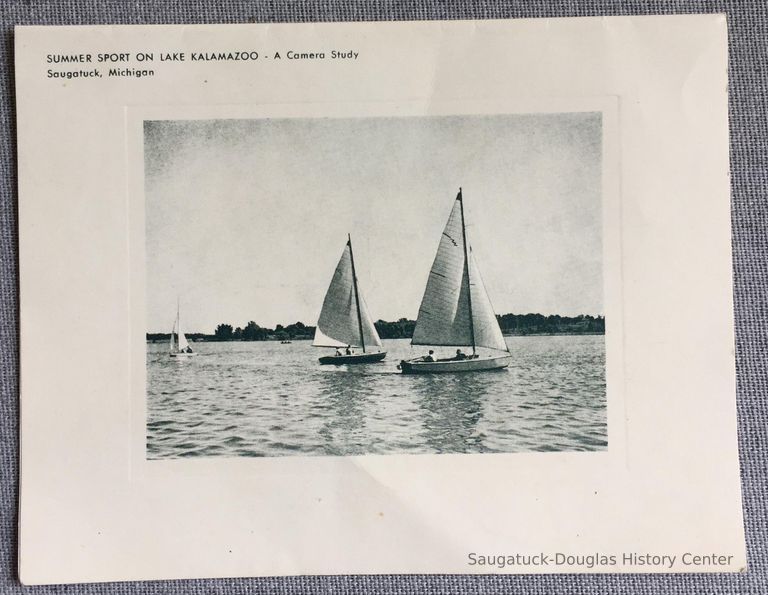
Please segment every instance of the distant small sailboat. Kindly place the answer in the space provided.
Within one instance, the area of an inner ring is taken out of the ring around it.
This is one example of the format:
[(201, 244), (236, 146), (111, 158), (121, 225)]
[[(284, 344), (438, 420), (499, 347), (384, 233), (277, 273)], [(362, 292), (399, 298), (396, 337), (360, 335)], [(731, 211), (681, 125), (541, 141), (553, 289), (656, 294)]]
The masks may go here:
[[(401, 361), (398, 368), (407, 374), (480, 371), (500, 369), (508, 366), (511, 357), (486, 291), (466, 236), (462, 193), (460, 188), (444, 231), (429, 275), (413, 335), (411, 345), (471, 347), (472, 353), (468, 355), (457, 350), (457, 356), (449, 359), (437, 359), (430, 356)], [(478, 346), (505, 353), (501, 355), (481, 355), (477, 353)]]
[(192, 349), (185, 335), (182, 330), (179, 305), (177, 301), (177, 313), (172, 332), (170, 337), (169, 356), (177, 358), (188, 358), (198, 355)]
[[(348, 241), (336, 268), (324, 300), (316, 329), (313, 346), (337, 348), (336, 355), (319, 357), (320, 364), (344, 365), (378, 362), (385, 358), (386, 352), (381, 350), (382, 344), (359, 289), (350, 235)], [(353, 348), (362, 348), (362, 353), (351, 352)], [(377, 347), (377, 351), (369, 350)]]

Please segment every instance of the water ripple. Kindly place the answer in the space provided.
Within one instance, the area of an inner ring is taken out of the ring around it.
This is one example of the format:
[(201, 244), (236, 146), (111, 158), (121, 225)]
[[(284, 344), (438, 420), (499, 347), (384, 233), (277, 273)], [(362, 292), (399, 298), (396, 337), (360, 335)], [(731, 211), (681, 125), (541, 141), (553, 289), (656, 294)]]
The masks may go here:
[(513, 357), (509, 369), (493, 373), (434, 376), (404, 376), (396, 371), (396, 361), (419, 354), (404, 340), (384, 341), (389, 354), (382, 363), (363, 366), (328, 367), (317, 364), (318, 351), (302, 340), (287, 345), (271, 342), (198, 344), (199, 357), (187, 360), (168, 359), (164, 345), (148, 345), (147, 452), (151, 459), (183, 457), (252, 457), (294, 455), (343, 455), (413, 453), (458, 453), (603, 450), (607, 447), (604, 338), (600, 336), (507, 338)]

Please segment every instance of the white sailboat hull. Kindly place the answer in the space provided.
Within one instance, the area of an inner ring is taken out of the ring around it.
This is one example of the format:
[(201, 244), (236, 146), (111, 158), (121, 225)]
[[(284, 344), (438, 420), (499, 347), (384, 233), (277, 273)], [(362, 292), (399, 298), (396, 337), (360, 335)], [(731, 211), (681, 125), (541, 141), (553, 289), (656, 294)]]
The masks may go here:
[(425, 374), (444, 373), (473, 372), (493, 370), (499, 370), (507, 367), (511, 358), (509, 354), (487, 357), (480, 357), (462, 360), (448, 360), (429, 362), (423, 361), (422, 359), (406, 360), (401, 361), (398, 367), (405, 374)]

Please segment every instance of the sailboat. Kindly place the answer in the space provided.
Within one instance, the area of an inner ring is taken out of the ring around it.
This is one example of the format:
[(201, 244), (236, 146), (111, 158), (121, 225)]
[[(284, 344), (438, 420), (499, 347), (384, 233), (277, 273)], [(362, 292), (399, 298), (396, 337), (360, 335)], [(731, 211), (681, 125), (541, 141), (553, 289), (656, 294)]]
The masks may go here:
[[(348, 240), (336, 268), (324, 300), (316, 329), (313, 346), (337, 348), (336, 355), (319, 357), (320, 364), (344, 365), (378, 362), (385, 358), (386, 352), (381, 350), (382, 344), (359, 289), (350, 235)], [(353, 349), (361, 348), (362, 353), (353, 353)]]
[[(412, 345), (447, 346), (471, 348), (471, 354), (464, 354), (459, 348), (454, 358), (438, 359), (431, 355), (414, 359), (401, 361), (398, 367), (407, 374), (480, 371), (501, 369), (507, 367), (511, 358), (467, 239), (462, 193), (460, 188), (441, 238), (425, 289), (411, 343)], [(492, 350), (491, 354), (479, 354), (478, 347)]]
[(189, 358), (197, 355), (191, 348), (187, 339), (182, 330), (179, 305), (177, 301), (177, 314), (170, 337), (169, 354), (170, 357), (180, 358)]

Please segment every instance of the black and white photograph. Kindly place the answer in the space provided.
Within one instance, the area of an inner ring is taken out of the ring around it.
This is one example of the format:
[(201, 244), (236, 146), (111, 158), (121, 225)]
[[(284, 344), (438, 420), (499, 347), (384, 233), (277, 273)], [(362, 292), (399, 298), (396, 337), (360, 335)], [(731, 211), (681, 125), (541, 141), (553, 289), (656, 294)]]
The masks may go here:
[(515, 453), (537, 451), (599, 451), (607, 448), (602, 236), (602, 112), (405, 117), (152, 120), (144, 121), (147, 337), (147, 458), (456, 453)]

